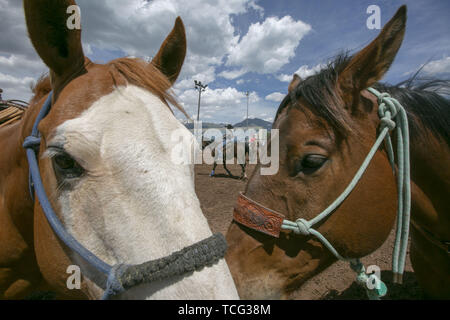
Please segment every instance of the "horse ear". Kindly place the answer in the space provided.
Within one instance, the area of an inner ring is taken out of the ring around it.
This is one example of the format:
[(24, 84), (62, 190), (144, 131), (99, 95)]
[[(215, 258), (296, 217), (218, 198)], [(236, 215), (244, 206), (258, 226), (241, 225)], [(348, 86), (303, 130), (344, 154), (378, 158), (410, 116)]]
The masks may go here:
[(389, 68), (393, 61), (400, 47), (404, 37), (407, 15), (407, 9), (404, 4), (398, 10), (395, 15), (385, 26), (380, 33), (377, 38), (352, 58), (345, 69), (341, 73), (338, 78), (338, 82), (341, 89), (345, 92), (349, 93), (353, 91), (353, 95), (369, 87), (382, 78)]
[(55, 81), (64, 82), (76, 71), (84, 64), (84, 55), (81, 42), (81, 30), (77, 29), (69, 29), (67, 22), (71, 15), (70, 6), (76, 5), (75, 1), (71, 0), (24, 0), (23, 2), (27, 27), (30, 39), (35, 49), (45, 64), (49, 67), (53, 85)]
[(297, 87), (302, 80), (301, 77), (296, 74), (294, 74), (292, 79), (289, 85), (288, 90), (289, 93)]
[(152, 60), (152, 64), (160, 70), (169, 80), (173, 84), (176, 80), (181, 70), (186, 54), (186, 50), (187, 46), (186, 42), (185, 27), (180, 17), (177, 17), (174, 27), (163, 43), (157, 54)]

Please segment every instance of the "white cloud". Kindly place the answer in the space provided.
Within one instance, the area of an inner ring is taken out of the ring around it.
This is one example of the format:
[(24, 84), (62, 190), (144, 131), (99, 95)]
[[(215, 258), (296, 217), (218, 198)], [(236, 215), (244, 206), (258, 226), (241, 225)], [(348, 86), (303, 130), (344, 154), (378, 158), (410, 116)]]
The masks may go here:
[(38, 56), (32, 46), (27, 34), (24, 15), (21, 1), (9, 0), (0, 0), (0, 52), (0, 86), (4, 90), (3, 97), (6, 99), (19, 99), (28, 100), (31, 96), (30, 83), (44, 73), (47, 69)]
[(430, 75), (435, 75), (447, 73), (450, 73), (450, 57), (444, 57), (444, 58), (437, 60), (431, 61), (424, 66), (422, 70), (425, 74)]
[(281, 102), (284, 98), (285, 96), (286, 95), (279, 92), (275, 92), (270, 94), (265, 97), (265, 100), (277, 102)]
[[(201, 118), (206, 114), (212, 115), (217, 119), (231, 119), (236, 117), (236, 112), (246, 112), (246, 97), (244, 92), (238, 91), (236, 88), (229, 87), (214, 89), (207, 88), (201, 97)], [(194, 119), (197, 115), (198, 99), (198, 91), (191, 89), (183, 91), (178, 97), (180, 102), (190, 116)], [(251, 92), (249, 96), (249, 104), (259, 103), (260, 99), (256, 92)]]
[(264, 16), (264, 8), (256, 4), (255, 0), (253, 0), (248, 3), (248, 7), (251, 8), (257, 12), (261, 18)]
[(233, 70), (229, 70), (223, 71), (218, 75), (222, 77), (230, 80), (238, 78), (246, 73), (247, 71), (243, 69), (237, 69)]
[(83, 49), (85, 56), (91, 56), (93, 53), (92, 46), (88, 43), (84, 43), (82, 44), (83, 48)]
[(20, 69), (25, 70), (29, 73), (34, 74), (41, 73), (47, 69), (43, 62), (39, 59), (31, 59), (23, 55), (12, 54), (8, 56), (0, 56), (0, 69), (2, 72), (13, 73), (17, 73)]
[(24, 55), (28, 57), (36, 58), (37, 56), (35, 53), (27, 34), (24, 15), (21, 1), (11, 0), (2, 0), (0, 3), (0, 54), (8, 56), (12, 54), (20, 55)]
[(185, 24), (188, 47), (187, 57), (180, 79), (182, 81), (200, 73), (206, 68), (222, 64), (225, 56), (237, 43), (239, 38), (232, 23), (231, 15), (238, 15), (251, 10), (258, 10), (256, 3), (252, 0), (218, 0), (212, 1), (192, 0), (187, 2), (178, 0), (155, 0), (151, 1), (137, 0), (124, 1), (120, 0), (78, 0), (82, 11), (83, 37), (85, 43), (98, 48), (107, 49), (119, 49), (130, 55), (139, 57), (154, 56), (172, 27), (176, 17), (180, 16)]
[(304, 79), (317, 73), (321, 70), (326, 67), (326, 64), (319, 63), (317, 65), (310, 68), (309, 66), (305, 65), (303, 65), (296, 71), (291, 75), (287, 74), (281, 74), (275, 77), (279, 80), (283, 82), (291, 82), (293, 78), (294, 73), (301, 77), (303, 79)]
[(301, 77), (302, 79), (306, 79), (308, 77), (313, 75), (317, 73), (321, 70), (327, 66), (324, 64), (319, 64), (315, 66), (310, 68), (306, 65), (301, 66), (295, 73)]
[(33, 83), (34, 79), (30, 77), (21, 78), (17, 78), (7, 74), (4, 74), (0, 72), (0, 85), (12, 84), (13, 85), (29, 85)]
[(239, 67), (248, 72), (255, 72), (261, 74), (273, 73), (278, 71), (281, 67), (288, 63), (291, 58), (295, 55), (295, 50), (299, 44), (301, 39), (311, 30), (311, 26), (301, 21), (296, 21), (288, 15), (282, 18), (272, 17), (267, 18), (264, 22), (252, 24), (247, 33), (236, 45), (231, 48), (231, 51), (227, 59), (226, 65), (232, 67)]
[(275, 77), (277, 78), (277, 79), (282, 82), (291, 82), (293, 78), (293, 75), (285, 74), (281, 74)]
[[(237, 43), (239, 38), (232, 23), (232, 15), (238, 15), (252, 10), (261, 14), (264, 10), (253, 0), (215, 0), (206, 2), (201, 0), (192, 0), (187, 2), (178, 0), (154, 0), (150, 2), (145, 0), (132, 0), (128, 1), (116, 0), (78, 0), (82, 15), (83, 37), (84, 50), (87, 55), (93, 54), (93, 48), (104, 50), (118, 50), (128, 55), (139, 57), (150, 57), (155, 55), (164, 39), (170, 31), (177, 16), (181, 16), (186, 27), (188, 50), (186, 61), (179, 80), (188, 80), (179, 86), (187, 88), (189, 82), (195, 77), (204, 77), (203, 81), (210, 82), (215, 81), (215, 66), (222, 64), (225, 56)], [(22, 3), (15, 0), (0, 0), (0, 53), (3, 65), (18, 57), (24, 57), (32, 61), (41, 62), (27, 36), (23, 12)], [(40, 74), (32, 72), (40, 68), (28, 63), (23, 63), (15, 70), (7, 70), (2, 67), (1, 71), (16, 77), (22, 77), (26, 74), (31, 74), (36, 79)]]
[[(262, 72), (273, 69), (289, 60), (303, 35), (303, 31), (299, 33), (299, 26), (304, 25), (289, 17), (264, 19), (264, 10), (259, 4), (258, 0), (192, 0), (188, 2), (177, 0), (132, 0), (128, 1), (116, 0), (76, 0), (81, 7), (83, 32), (82, 37), (84, 52), (95, 60), (106, 61), (117, 57), (122, 54), (144, 58), (154, 56), (165, 38), (170, 31), (177, 16), (181, 16), (186, 28), (188, 46), (186, 59), (181, 73), (174, 88), (179, 100), (191, 115), (196, 115), (198, 92), (194, 90), (194, 79), (209, 84), (215, 89), (208, 89), (202, 96), (202, 115), (213, 116), (214, 121), (230, 121), (239, 118), (246, 106), (246, 96), (235, 88), (215, 88), (218, 67), (222, 71), (221, 76), (230, 79), (237, 79), (245, 73), (260, 67), (266, 57), (261, 54), (257, 56), (258, 61), (249, 69), (237, 64), (232, 66), (224, 65), (229, 55), (233, 60), (240, 49), (246, 49), (244, 41), (251, 41), (254, 46), (263, 45), (258, 51), (270, 49), (267, 54), (275, 57), (275, 61), (269, 61)], [(0, 73), (0, 83), (5, 92), (4, 97), (29, 100), (31, 93), (29, 86), (32, 80), (36, 80), (47, 69), (36, 53), (27, 35), (22, 3), (16, 0), (0, 0)], [(240, 41), (239, 30), (233, 26), (233, 20), (248, 12), (256, 13), (262, 23), (253, 24), (247, 35)], [(250, 96), (251, 108), (265, 109), (269, 117), (272, 112), (268, 108), (268, 103), (253, 92)], [(259, 39), (257, 31), (266, 32)], [(278, 45), (283, 50), (279, 52), (275, 50)], [(241, 64), (245, 64), (245, 56)]]
[(0, 87), (5, 91), (2, 95), (4, 99), (21, 99), (28, 100), (31, 96), (31, 91), (30, 86), (34, 83), (34, 79), (30, 77), (19, 78), (6, 74), (0, 73)]
[[(82, 11), (83, 37), (84, 43), (88, 44), (91, 52), (93, 47), (104, 49), (119, 49), (130, 55), (139, 57), (154, 56), (165, 38), (170, 31), (177, 16), (182, 18), (185, 26), (188, 47), (187, 54), (182, 71), (173, 90), (179, 96), (179, 100), (191, 115), (196, 115), (198, 92), (194, 90), (194, 79), (210, 85), (216, 80), (216, 69), (224, 63), (226, 57), (238, 43), (240, 37), (232, 23), (232, 18), (246, 12), (253, 11), (263, 18), (264, 10), (255, 0), (215, 0), (208, 1), (200, 0), (183, 1), (177, 0), (155, 0), (151, 1), (135, 0), (128, 1), (116, 0), (78, 0)], [(209, 94), (215, 97), (217, 104), (222, 106), (228, 104), (233, 94), (227, 87), (221, 92), (209, 89), (202, 95), (202, 105), (208, 106)], [(238, 78), (244, 73), (237, 70), (226, 70), (220, 75), (230, 79)]]
[(200, 81), (205, 84), (211, 83), (211, 82), (215, 81), (215, 67), (212, 66), (205, 68), (200, 72), (188, 77), (185, 76), (183, 80), (178, 80), (173, 88), (182, 90), (189, 89), (194, 87), (194, 80)]

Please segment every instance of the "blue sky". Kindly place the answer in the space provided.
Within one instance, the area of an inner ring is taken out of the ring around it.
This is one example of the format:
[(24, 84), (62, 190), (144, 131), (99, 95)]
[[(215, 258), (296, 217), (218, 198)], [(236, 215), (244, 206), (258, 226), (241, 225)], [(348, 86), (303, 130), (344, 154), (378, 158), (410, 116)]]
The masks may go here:
[[(347, 50), (354, 52), (361, 49), (377, 36), (380, 30), (369, 30), (366, 25), (368, 5), (378, 5), (381, 11), (381, 26), (385, 24), (402, 4), (408, 4), (408, 20), (405, 38), (396, 60), (383, 80), (394, 84), (404, 80), (426, 62), (431, 61), (424, 69), (424, 75), (449, 79), (450, 75), (450, 21), (449, 17), (450, 1), (402, 0), (381, 1), (319, 0), (315, 1), (223, 0), (205, 1), (145, 0), (79, 0), (82, 16), (84, 53), (94, 61), (105, 62), (118, 57), (130, 55), (145, 58), (152, 57), (170, 30), (177, 15), (181, 16), (187, 29), (188, 53), (182, 73), (174, 88), (180, 102), (191, 116), (196, 117), (197, 107), (197, 93), (194, 89), (194, 78), (210, 85), (202, 100), (201, 120), (205, 121), (235, 123), (242, 120), (246, 113), (245, 91), (250, 91), (250, 117), (258, 117), (271, 121), (295, 71), (304, 77), (313, 73), (337, 53)], [(27, 37), (19, 1), (9, 0), (0, 0), (0, 28), (4, 30), (0, 36), (0, 85), (5, 91), (5, 97), (28, 99), (30, 95), (29, 84), (47, 70), (35, 53)]]
[[(397, 83), (408, 77), (410, 72), (418, 69), (421, 65), (429, 60), (438, 60), (449, 56), (450, 48), (450, 1), (346, 1), (321, 0), (319, 1), (264, 1), (258, 2), (265, 10), (267, 16), (272, 15), (279, 16), (290, 15), (296, 20), (304, 21), (312, 26), (312, 31), (303, 38), (295, 51), (295, 57), (287, 64), (280, 69), (282, 73), (290, 74), (296, 71), (301, 66), (305, 65), (312, 67), (320, 63), (325, 63), (337, 53), (347, 50), (355, 52), (361, 49), (377, 36), (380, 30), (369, 30), (366, 26), (366, 21), (369, 16), (366, 12), (367, 7), (372, 4), (380, 6), (382, 26), (394, 15), (399, 6), (406, 3), (408, 7), (408, 16), (407, 29), (403, 44), (393, 65), (383, 80), (392, 83)], [(287, 85), (273, 77), (263, 77), (253, 74), (248, 74), (242, 78), (250, 81), (247, 85), (238, 85), (239, 90), (257, 90), (262, 97), (274, 91), (286, 93)], [(251, 14), (236, 18), (237, 28), (245, 33), (250, 23), (254, 23), (258, 18)], [(232, 83), (221, 81), (220, 85), (229, 85)], [(447, 79), (450, 70), (446, 67)], [(256, 79), (262, 80), (257, 84)]]

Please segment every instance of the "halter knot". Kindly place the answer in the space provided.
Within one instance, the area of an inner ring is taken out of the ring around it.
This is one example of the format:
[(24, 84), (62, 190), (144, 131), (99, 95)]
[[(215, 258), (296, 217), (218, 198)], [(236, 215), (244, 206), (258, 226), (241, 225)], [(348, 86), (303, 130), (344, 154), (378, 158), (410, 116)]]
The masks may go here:
[(126, 270), (128, 266), (124, 264), (117, 264), (113, 266), (112, 267), (107, 278), (106, 290), (104, 292), (102, 298), (102, 300), (107, 300), (111, 297), (124, 292), (125, 290), (120, 279), (122, 275)]
[(396, 122), (391, 119), (395, 118), (398, 112), (398, 107), (391, 96), (387, 93), (381, 93), (378, 97), (379, 106), (378, 113), (381, 120), (380, 123), (381, 128), (387, 127), (391, 131), (396, 128)]
[(380, 125), (381, 129), (385, 128), (386, 127), (391, 131), (396, 128), (396, 122), (394, 121), (389, 117), (386, 117), (386, 116), (380, 119)]
[(40, 147), (41, 140), (40, 137), (30, 136), (29, 136), (24, 139), (23, 148), (28, 149), (33, 149), (35, 150)]
[(294, 230), (294, 233), (306, 236), (310, 235), (310, 228), (311, 226), (309, 222), (304, 219), (299, 219), (297, 220), (296, 221), (297, 229)]

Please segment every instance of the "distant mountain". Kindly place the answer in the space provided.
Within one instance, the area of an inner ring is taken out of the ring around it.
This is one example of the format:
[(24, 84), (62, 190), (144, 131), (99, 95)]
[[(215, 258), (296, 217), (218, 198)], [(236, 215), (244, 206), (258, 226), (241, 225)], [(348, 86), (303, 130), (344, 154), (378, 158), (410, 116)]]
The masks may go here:
[[(272, 127), (272, 123), (258, 118), (249, 118), (248, 121), (248, 126), (251, 127), (261, 127), (265, 129), (270, 130)], [(244, 127), (244, 129), (247, 125), (247, 121), (245, 118), (244, 120), (240, 122), (235, 124), (234, 127)]]
[[(272, 123), (258, 118), (250, 118), (249, 117), (248, 122), (249, 127), (261, 127), (265, 129), (270, 130), (272, 126)], [(228, 124), (222, 123), (218, 123), (202, 122), (202, 129), (218, 128), (220, 129), (225, 127)], [(245, 120), (235, 124), (234, 127), (237, 128), (246, 128), (247, 124), (246, 118)], [(194, 123), (190, 122), (188, 122), (184, 124), (187, 129), (193, 130), (194, 128)]]
[[(222, 123), (216, 123), (202, 122), (202, 127), (203, 129), (218, 128), (222, 128), (226, 126), (226, 124)], [(190, 122), (188, 123), (184, 123), (185, 127), (188, 129), (194, 129), (194, 123)]]

